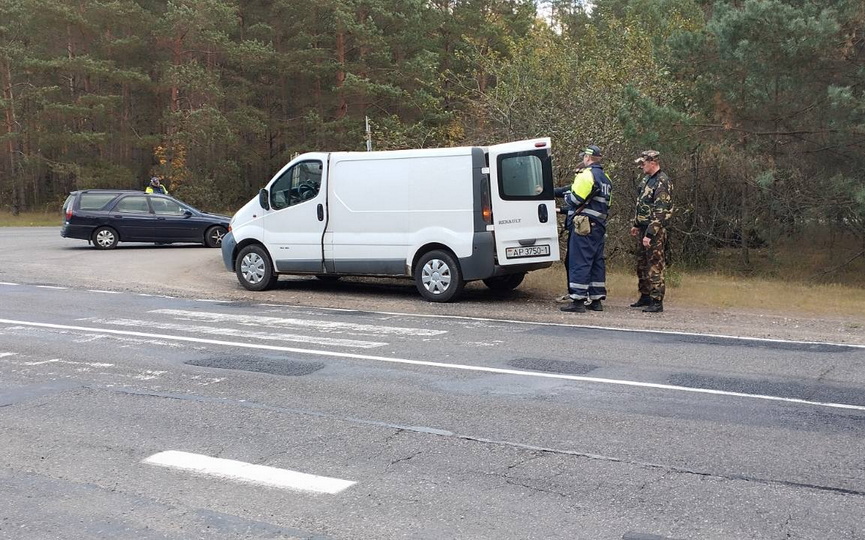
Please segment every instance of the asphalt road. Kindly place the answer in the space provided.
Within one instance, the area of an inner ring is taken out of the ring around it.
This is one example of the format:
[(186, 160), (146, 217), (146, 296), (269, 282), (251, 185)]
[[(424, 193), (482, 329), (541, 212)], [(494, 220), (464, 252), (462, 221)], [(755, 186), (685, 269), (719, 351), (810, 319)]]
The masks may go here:
[[(295, 287), (289, 302), (244, 295), (217, 263), (203, 265), (200, 294), (170, 295), (171, 286), (141, 277), (151, 266), (170, 276), (172, 268), (190, 271), (184, 260), (218, 255), (204, 248), (131, 248), (107, 253), (55, 245), (50, 238), (25, 232), (10, 240), (16, 254), (39, 254), (29, 262), (4, 265), (8, 272), (0, 276), (0, 538), (578, 538), (579, 539), (865, 538), (865, 347), (619, 330), (436, 313), (432, 310), (339, 309), (304, 304)], [(371, 285), (395, 307), (419, 304), (402, 285)], [(117, 266), (140, 265), (124, 286)], [(21, 276), (9, 275), (9, 267), (28, 268)]]

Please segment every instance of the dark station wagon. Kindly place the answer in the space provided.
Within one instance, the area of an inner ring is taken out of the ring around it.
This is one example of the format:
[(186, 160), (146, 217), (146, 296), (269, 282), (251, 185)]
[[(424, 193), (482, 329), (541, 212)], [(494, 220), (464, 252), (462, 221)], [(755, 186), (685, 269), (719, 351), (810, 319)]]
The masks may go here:
[(90, 189), (71, 192), (64, 204), (65, 221), (61, 231), (61, 237), (86, 240), (98, 249), (112, 249), (120, 242), (151, 242), (159, 244), (184, 243), (199, 243), (209, 247), (220, 247), (223, 237), (227, 233), (230, 217), (202, 212), (170, 196), (158, 194), (147, 194), (140, 191)]

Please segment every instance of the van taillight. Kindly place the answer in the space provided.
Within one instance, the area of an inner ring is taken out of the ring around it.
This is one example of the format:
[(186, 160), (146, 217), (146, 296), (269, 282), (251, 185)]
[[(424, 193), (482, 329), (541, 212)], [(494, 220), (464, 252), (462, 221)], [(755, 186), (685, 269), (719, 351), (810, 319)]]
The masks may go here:
[(490, 190), (488, 181), (488, 177), (481, 185), (481, 209), (483, 221), (487, 224), (492, 224), (492, 214)]

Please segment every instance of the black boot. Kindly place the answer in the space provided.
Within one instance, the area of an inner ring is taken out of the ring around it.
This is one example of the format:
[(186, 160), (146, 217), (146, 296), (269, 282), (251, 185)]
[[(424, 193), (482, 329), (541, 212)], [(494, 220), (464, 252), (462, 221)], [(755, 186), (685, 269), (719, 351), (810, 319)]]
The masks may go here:
[(590, 305), (587, 306), (588, 310), (597, 311), (604, 311), (604, 308), (602, 304), (600, 299), (597, 299), (592, 301)]
[(586, 312), (586, 306), (583, 299), (575, 300), (570, 304), (566, 306), (560, 307), (560, 310), (565, 312), (584, 313)]
[(652, 313), (663, 312), (663, 301), (659, 300), (651, 299), (651, 304), (643, 308), (642, 312)]
[(648, 306), (652, 303), (652, 299), (649, 295), (641, 294), (640, 298), (634, 303), (630, 304), (630, 307), (635, 308), (641, 307)]
[(633, 303), (630, 307), (642, 307), (647, 306), (652, 303), (652, 297), (647, 294), (641, 294), (640, 299)]

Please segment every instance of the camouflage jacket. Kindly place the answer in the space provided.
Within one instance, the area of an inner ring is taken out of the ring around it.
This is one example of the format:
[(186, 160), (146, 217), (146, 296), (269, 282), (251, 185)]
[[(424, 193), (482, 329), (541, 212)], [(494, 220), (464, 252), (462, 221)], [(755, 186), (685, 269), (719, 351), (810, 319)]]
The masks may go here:
[(672, 198), (672, 184), (667, 174), (659, 170), (654, 176), (644, 176), (639, 185), (634, 222), (634, 226), (646, 230), (645, 236), (652, 237), (662, 228), (666, 226), (672, 214), (673, 209)]

